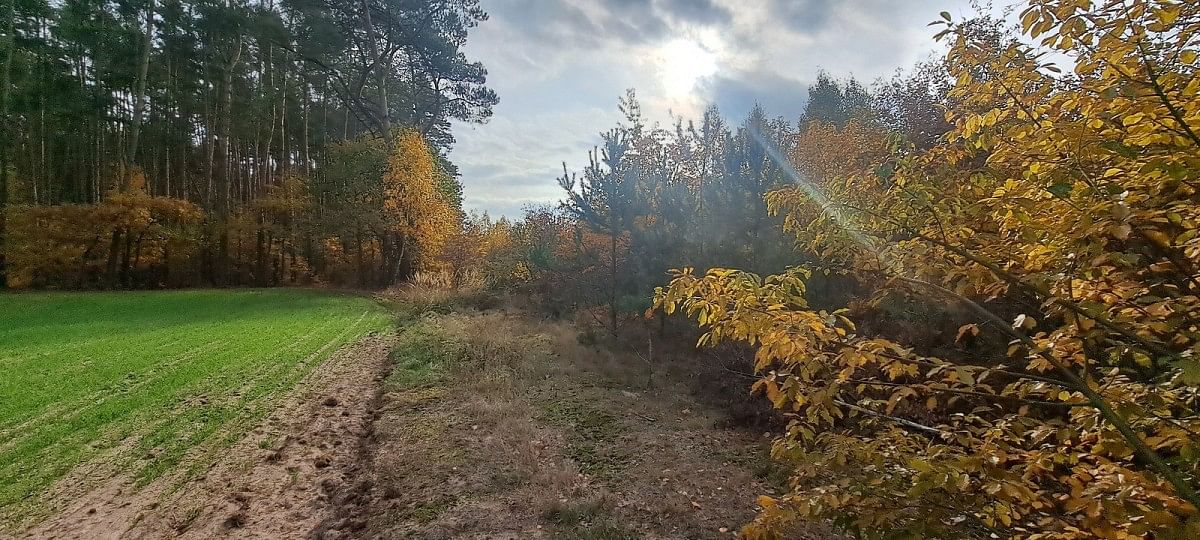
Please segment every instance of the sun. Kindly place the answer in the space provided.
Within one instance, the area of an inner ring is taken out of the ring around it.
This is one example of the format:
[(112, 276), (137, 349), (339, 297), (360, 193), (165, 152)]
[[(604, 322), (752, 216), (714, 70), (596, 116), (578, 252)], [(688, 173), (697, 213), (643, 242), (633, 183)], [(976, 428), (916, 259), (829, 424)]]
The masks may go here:
[(688, 39), (674, 39), (659, 48), (657, 57), (661, 82), (670, 97), (684, 97), (690, 95), (699, 81), (716, 73), (718, 67), (716, 55), (695, 41)]

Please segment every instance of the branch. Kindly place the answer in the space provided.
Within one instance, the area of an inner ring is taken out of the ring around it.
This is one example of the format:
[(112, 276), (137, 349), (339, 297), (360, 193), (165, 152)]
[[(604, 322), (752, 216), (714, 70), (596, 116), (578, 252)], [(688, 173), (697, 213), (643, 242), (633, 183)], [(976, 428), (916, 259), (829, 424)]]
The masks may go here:
[(837, 404), (852, 410), (872, 416), (882, 418), (910, 428), (934, 434), (944, 438), (949, 438), (952, 434), (948, 432), (935, 428), (916, 423), (909, 420), (889, 415), (843, 401), (835, 398), (832, 401)]

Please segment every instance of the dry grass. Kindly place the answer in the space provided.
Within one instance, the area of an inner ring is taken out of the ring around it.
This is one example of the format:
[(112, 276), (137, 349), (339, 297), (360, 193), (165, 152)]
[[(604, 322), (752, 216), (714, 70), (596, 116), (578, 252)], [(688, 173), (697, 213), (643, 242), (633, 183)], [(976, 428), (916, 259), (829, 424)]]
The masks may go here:
[(487, 308), (494, 302), (494, 298), (487, 292), (487, 284), (483, 274), (477, 271), (450, 272), (446, 271), (424, 271), (416, 273), (409, 282), (392, 288), (379, 295), (384, 299), (390, 302), (395, 310), (404, 318), (413, 318), (427, 312), (448, 313), (456, 309), (467, 308)]
[[(408, 377), (409, 387), (391, 385), (377, 425), (379, 440), (370, 477), (373, 494), (366, 505), (348, 509), (347, 515), (371, 516), (356, 537), (617, 539), (636, 538), (727, 538), (752, 516), (755, 497), (770, 490), (754, 473), (765, 448), (757, 435), (717, 428), (724, 415), (695, 401), (681, 372), (686, 363), (654, 351), (650, 335), (593, 338), (573, 322), (542, 320), (509, 305), (502, 311), (426, 312), (412, 324), (420, 346), (397, 349), (439, 366), (445, 372), (435, 377)], [(432, 279), (411, 289), (434, 290)]]
[(486, 288), (487, 284), (486, 277), (483, 272), (475, 269), (468, 269), (457, 271), (442, 270), (434, 271), (418, 271), (409, 282), (416, 286), (434, 289), (476, 291)]

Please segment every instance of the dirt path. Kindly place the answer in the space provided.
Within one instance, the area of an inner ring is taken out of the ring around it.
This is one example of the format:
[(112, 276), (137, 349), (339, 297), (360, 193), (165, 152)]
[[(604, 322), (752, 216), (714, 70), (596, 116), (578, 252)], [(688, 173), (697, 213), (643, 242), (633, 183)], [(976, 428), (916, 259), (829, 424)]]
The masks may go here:
[[(23, 537), (44, 539), (167, 538), (304, 538), (333, 511), (327, 491), (351, 473), (377, 404), (378, 390), (388, 368), (392, 337), (371, 336), (340, 351), (301, 382), (297, 390), (245, 438), (226, 450), (214, 465), (197, 478), (180, 486), (179, 476), (168, 476), (138, 490), (130, 479), (121, 476), (97, 482), (98, 487), (81, 496), (67, 498), (60, 513), (27, 532)], [(71, 484), (88, 480), (75, 475), (54, 489), (69, 493)], [(101, 467), (90, 474), (112, 474)]]
[(419, 324), (418, 336), (400, 337), (439, 346), (460, 359), (460, 366), (430, 380), (402, 381), (390, 378), (368, 452), (354, 483), (337, 497), (338, 514), (315, 531), (318, 538), (516, 539), (520, 538), (605, 539), (664, 538), (729, 538), (753, 516), (755, 496), (772, 491), (772, 471), (760, 436), (719, 428), (726, 415), (700, 405), (690, 396), (688, 385), (673, 378), (672, 361), (647, 362), (579, 344), (579, 331), (567, 323), (540, 322), (518, 313), (489, 313), (431, 317)]

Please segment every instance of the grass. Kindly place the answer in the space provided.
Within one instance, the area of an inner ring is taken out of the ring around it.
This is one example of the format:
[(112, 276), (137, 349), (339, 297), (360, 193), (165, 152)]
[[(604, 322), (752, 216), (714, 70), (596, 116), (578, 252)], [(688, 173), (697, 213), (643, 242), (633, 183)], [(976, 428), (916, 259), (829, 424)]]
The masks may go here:
[[(174, 470), (190, 452), (214, 458), (223, 449), (240, 439), (292, 386), (344, 344), (372, 331), (388, 329), (392, 321), (390, 314), (371, 299), (303, 290), (197, 290), (189, 291), (97, 293), (24, 293), (0, 295), (0, 418), (0, 525), (35, 514), (47, 488), (78, 464), (111, 455), (115, 466), (145, 483)], [(204, 464), (192, 464), (192, 473), (202, 470)]]
[(387, 382), (390, 388), (401, 389), (434, 385), (445, 380), (451, 368), (465, 361), (468, 351), (465, 343), (447, 334), (434, 316), (415, 319), (401, 331), (390, 358), (397, 364)]

